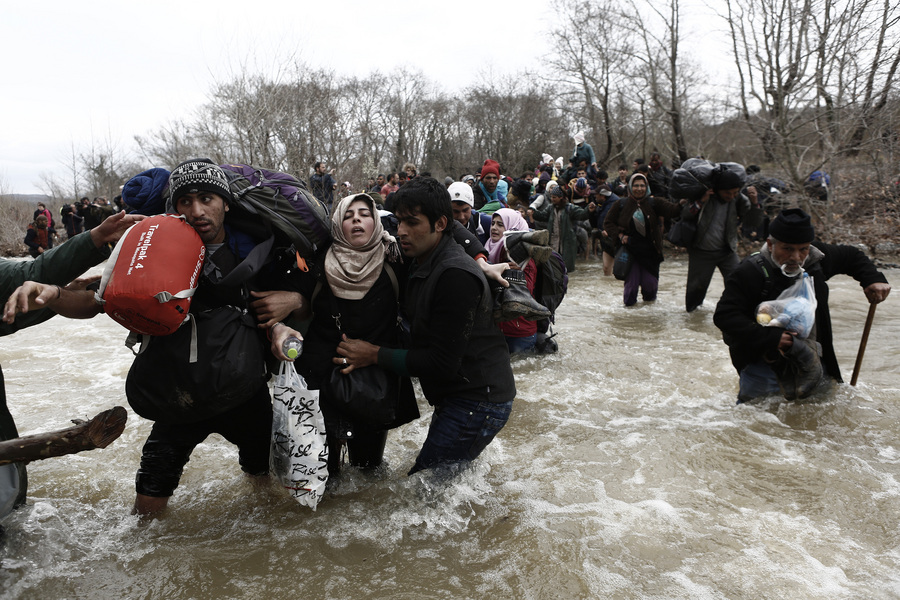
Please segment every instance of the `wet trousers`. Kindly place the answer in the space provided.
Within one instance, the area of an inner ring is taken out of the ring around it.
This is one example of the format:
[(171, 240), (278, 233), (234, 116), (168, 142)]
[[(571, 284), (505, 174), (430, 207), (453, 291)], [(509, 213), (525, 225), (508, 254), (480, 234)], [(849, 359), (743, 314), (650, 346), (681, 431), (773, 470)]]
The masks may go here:
[(690, 249), (689, 254), (689, 261), (685, 299), (686, 311), (691, 312), (703, 303), (711, 280), (717, 267), (725, 279), (741, 264), (737, 254), (729, 249), (713, 251)]
[(142, 451), (140, 466), (136, 478), (136, 491), (140, 494), (153, 497), (168, 497), (172, 495), (194, 448), (214, 432), (238, 447), (240, 468), (248, 474), (260, 476), (268, 473), (272, 430), (272, 414), (271, 397), (267, 386), (262, 384), (256, 395), (248, 401), (226, 412), (206, 420), (184, 424), (155, 422)]
[(503, 403), (483, 402), (458, 398), (446, 398), (435, 408), (427, 436), (413, 467), (409, 472), (410, 475), (418, 471), (442, 465), (457, 464), (473, 460), (483, 451), (507, 422), (512, 408), (512, 400)]
[(659, 281), (658, 276), (641, 266), (638, 261), (634, 261), (625, 280), (624, 289), (624, 302), (625, 306), (631, 306), (636, 304), (638, 292), (640, 290), (644, 301), (652, 301), (656, 299), (658, 291), (658, 285)]

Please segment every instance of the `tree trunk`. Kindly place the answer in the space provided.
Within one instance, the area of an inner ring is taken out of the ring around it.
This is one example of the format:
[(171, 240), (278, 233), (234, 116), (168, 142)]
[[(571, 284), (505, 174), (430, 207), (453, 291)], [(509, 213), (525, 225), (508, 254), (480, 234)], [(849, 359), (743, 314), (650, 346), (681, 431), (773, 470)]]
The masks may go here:
[(126, 426), (127, 412), (123, 407), (117, 406), (100, 413), (89, 421), (72, 420), (76, 426), (57, 431), (26, 436), (0, 442), (0, 465), (16, 462), (26, 462), (81, 452), (98, 448), (104, 448), (120, 436)]

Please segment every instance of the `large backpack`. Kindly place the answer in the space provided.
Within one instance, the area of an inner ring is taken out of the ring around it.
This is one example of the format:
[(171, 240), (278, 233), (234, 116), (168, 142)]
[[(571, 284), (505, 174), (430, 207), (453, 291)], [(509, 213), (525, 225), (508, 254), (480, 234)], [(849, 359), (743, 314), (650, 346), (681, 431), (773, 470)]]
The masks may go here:
[(564, 258), (554, 250), (546, 262), (537, 262), (538, 270), (534, 291), (534, 298), (551, 312), (550, 320), (555, 321), (555, 312), (563, 300), (567, 291), (568, 276)]
[(241, 164), (220, 165), (227, 175), (234, 200), (226, 214), (226, 223), (258, 240), (263, 240), (274, 236), (276, 249), (287, 249), (303, 258), (312, 258), (317, 250), (330, 240), (330, 225), (326, 206), (310, 193), (303, 181), (288, 174)]
[(747, 177), (744, 167), (738, 163), (728, 162), (713, 164), (704, 159), (692, 158), (684, 162), (680, 168), (675, 170), (670, 182), (669, 195), (676, 199), (686, 199), (690, 201), (699, 201), (708, 190), (714, 186), (718, 173), (729, 171), (737, 175), (741, 179), (740, 187), (744, 186)]

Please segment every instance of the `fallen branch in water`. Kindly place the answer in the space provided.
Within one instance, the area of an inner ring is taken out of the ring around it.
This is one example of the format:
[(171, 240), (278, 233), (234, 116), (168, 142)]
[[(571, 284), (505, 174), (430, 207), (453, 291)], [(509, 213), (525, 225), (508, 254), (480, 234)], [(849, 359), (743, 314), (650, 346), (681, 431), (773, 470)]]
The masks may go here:
[(122, 407), (117, 406), (100, 413), (89, 421), (73, 420), (74, 427), (52, 432), (31, 435), (0, 442), (0, 465), (16, 462), (26, 462), (81, 452), (98, 448), (105, 448), (121, 435), (125, 427), (128, 412)]

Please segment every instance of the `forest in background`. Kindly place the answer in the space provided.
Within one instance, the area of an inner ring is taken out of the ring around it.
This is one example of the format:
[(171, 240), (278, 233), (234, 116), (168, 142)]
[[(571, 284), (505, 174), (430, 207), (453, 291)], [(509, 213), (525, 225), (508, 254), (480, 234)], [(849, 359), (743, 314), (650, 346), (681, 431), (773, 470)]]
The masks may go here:
[[(433, 77), (412, 68), (352, 77), (298, 62), (286, 62), (278, 73), (262, 75), (248, 70), (209, 89), (208, 101), (188, 115), (136, 137), (128, 151), (114, 139), (96, 140), (85, 148), (72, 146), (59, 172), (44, 175), (42, 186), (56, 208), (81, 196), (112, 198), (132, 175), (156, 165), (170, 168), (187, 157), (207, 156), (219, 162), (242, 162), (286, 171), (307, 179), (316, 160), (324, 160), (337, 169), (337, 177), (359, 189), (368, 177), (398, 169), (407, 161), (439, 178), (473, 173), (486, 158), (493, 158), (513, 178), (536, 166), (543, 152), (570, 158), (575, 130), (583, 130), (601, 166), (614, 173), (616, 166), (658, 150), (671, 166), (693, 156), (762, 166), (763, 173), (787, 181), (797, 192), (786, 199), (811, 211), (830, 240), (874, 245), (895, 237), (900, 166), (900, 99), (896, 83), (900, 54), (900, 6), (887, 0), (728, 0), (718, 5), (719, 15), (701, 14), (684, 0), (660, 0), (653, 3), (561, 0), (555, 24), (548, 29), (555, 51), (531, 72), (487, 77), (466, 89), (447, 93)], [(730, 61), (728, 81), (711, 81), (703, 70), (704, 57), (689, 57), (685, 50), (689, 28), (714, 17), (730, 32), (730, 46), (713, 50)], [(802, 195), (803, 183), (815, 169), (829, 172), (833, 186), (823, 202)]]

